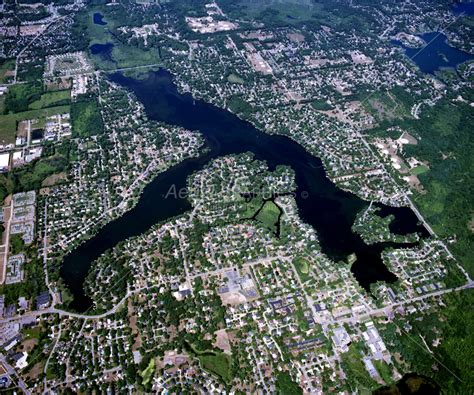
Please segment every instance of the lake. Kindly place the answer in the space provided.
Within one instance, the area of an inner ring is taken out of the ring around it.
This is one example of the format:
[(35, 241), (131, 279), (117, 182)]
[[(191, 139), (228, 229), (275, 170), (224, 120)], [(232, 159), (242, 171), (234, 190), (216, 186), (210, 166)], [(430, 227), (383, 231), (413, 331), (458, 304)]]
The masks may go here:
[(99, 12), (97, 12), (93, 14), (93, 20), (94, 24), (105, 26), (108, 23), (103, 20), (104, 16)]
[(453, 3), (451, 7), (451, 9), (454, 15), (458, 16), (463, 14), (467, 16), (469, 16), (474, 15), (474, 4), (473, 0), (468, 2), (461, 2)]
[(421, 38), (425, 41), (426, 45), (421, 48), (411, 48), (404, 45), (397, 40), (393, 40), (392, 43), (402, 47), (404, 49), (405, 53), (419, 68), (422, 72), (432, 74), (445, 68), (455, 68), (466, 61), (474, 59), (474, 55), (472, 55), (449, 45), (447, 41), (447, 37), (442, 33), (438, 32), (431, 32), (420, 35)]
[[(400, 247), (405, 245), (392, 243), (378, 243), (368, 247), (359, 236), (350, 230), (357, 213), (368, 206), (367, 202), (348, 192), (341, 190), (327, 178), (321, 160), (309, 154), (303, 147), (286, 137), (266, 134), (229, 112), (202, 101), (193, 99), (190, 94), (179, 94), (168, 71), (162, 70), (158, 72), (150, 72), (147, 78), (138, 80), (126, 77), (119, 73), (110, 76), (111, 80), (131, 90), (143, 104), (149, 119), (155, 120), (201, 132), (206, 140), (208, 151), (200, 157), (186, 160), (157, 177), (146, 186), (136, 206), (119, 218), (103, 227), (98, 234), (81, 245), (65, 257), (61, 271), (62, 277), (74, 296), (74, 300), (69, 307), (82, 312), (91, 307), (91, 300), (84, 294), (83, 283), (92, 262), (104, 252), (123, 240), (144, 233), (153, 225), (190, 210), (191, 206), (186, 199), (164, 198), (173, 183), (177, 190), (186, 186), (186, 177), (202, 168), (213, 159), (225, 155), (252, 152), (257, 160), (265, 160), (272, 170), (278, 165), (288, 165), (295, 171), (297, 187), (296, 200), (301, 218), (316, 229), (322, 251), (334, 260), (345, 260), (349, 254), (354, 253), (358, 256), (351, 269), (359, 283), (366, 289), (376, 281), (396, 282), (396, 276), (387, 269), (381, 259), (382, 250), (389, 247)], [(392, 230), (402, 234), (416, 232), (428, 237), (427, 231), (419, 224), (416, 215), (408, 208), (393, 208), (378, 204), (382, 209), (382, 215), (393, 214), (396, 218)]]
[(113, 61), (112, 55), (112, 51), (114, 47), (114, 43), (107, 43), (103, 44), (94, 44), (89, 47), (90, 50), (92, 55), (96, 55), (100, 56), (103, 60), (109, 61)]

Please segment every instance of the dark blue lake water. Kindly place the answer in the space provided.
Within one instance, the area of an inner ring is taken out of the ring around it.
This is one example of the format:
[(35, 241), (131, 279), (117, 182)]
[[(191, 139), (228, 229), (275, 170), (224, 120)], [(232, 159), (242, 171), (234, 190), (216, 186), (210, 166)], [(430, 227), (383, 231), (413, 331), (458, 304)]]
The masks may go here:
[(419, 69), (423, 72), (432, 74), (444, 68), (455, 68), (466, 61), (474, 59), (474, 55), (468, 53), (460, 50), (449, 45), (446, 37), (443, 33), (437, 32), (433, 32), (429, 33), (426, 33), (420, 36), (427, 44), (421, 48), (413, 48), (407, 47), (398, 41), (394, 40), (391, 42), (404, 48), (406, 54), (412, 61), (418, 65)]
[[(369, 204), (351, 193), (341, 190), (327, 178), (321, 160), (311, 155), (295, 142), (286, 137), (266, 134), (229, 112), (199, 100), (195, 100), (188, 94), (179, 94), (169, 73), (163, 70), (157, 72), (150, 72), (147, 79), (139, 80), (128, 78), (118, 73), (111, 76), (111, 80), (133, 91), (142, 103), (149, 118), (155, 120), (201, 132), (206, 139), (208, 151), (198, 158), (186, 160), (155, 178), (144, 190), (136, 206), (121, 217), (102, 228), (96, 236), (82, 244), (64, 259), (61, 274), (75, 299), (69, 307), (82, 312), (91, 306), (91, 300), (84, 295), (83, 282), (92, 262), (104, 252), (127, 238), (141, 234), (155, 224), (183, 213), (192, 208), (186, 199), (164, 198), (173, 183), (177, 190), (186, 186), (187, 177), (207, 164), (210, 160), (223, 155), (252, 152), (258, 160), (265, 160), (271, 169), (280, 164), (292, 167), (295, 172), (297, 185), (296, 200), (301, 218), (316, 229), (323, 252), (336, 261), (345, 260), (349, 254), (356, 253), (357, 259), (351, 269), (359, 283), (367, 289), (373, 283), (380, 280), (390, 282), (396, 281), (396, 277), (386, 268), (381, 259), (382, 250), (389, 247), (400, 247), (405, 245), (392, 243), (380, 243), (368, 246), (351, 229), (357, 213)], [(393, 214), (396, 218), (392, 230), (401, 234), (417, 232), (427, 237), (427, 231), (418, 224), (417, 216), (408, 208), (394, 208), (381, 205), (383, 215)]]
[(105, 17), (99, 12), (97, 12), (93, 14), (93, 20), (94, 24), (100, 25), (104, 26), (108, 24), (107, 23), (103, 18)]
[(96, 55), (100, 56), (103, 60), (109, 61), (113, 61), (112, 55), (112, 51), (114, 47), (114, 43), (106, 43), (104, 44), (95, 44), (91, 45), (89, 49), (90, 49), (92, 55)]
[(467, 17), (468, 16), (474, 15), (474, 1), (469, 1), (471, 2), (462, 2), (454, 3), (451, 8), (454, 15), (458, 16), (464, 13)]

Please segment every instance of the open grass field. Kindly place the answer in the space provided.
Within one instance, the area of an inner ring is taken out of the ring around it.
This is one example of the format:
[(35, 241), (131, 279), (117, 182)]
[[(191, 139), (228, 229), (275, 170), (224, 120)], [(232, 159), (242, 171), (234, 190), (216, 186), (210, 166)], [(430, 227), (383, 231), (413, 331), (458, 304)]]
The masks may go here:
[(203, 368), (215, 374), (223, 379), (226, 383), (230, 382), (232, 377), (231, 372), (231, 357), (223, 352), (216, 352), (215, 355), (209, 354), (211, 353), (198, 355), (198, 359), (199, 359)]
[(364, 104), (365, 109), (375, 117), (380, 122), (385, 120), (392, 121), (396, 119), (401, 119), (406, 117), (410, 117), (410, 106), (391, 92), (377, 92), (370, 97)]
[(306, 259), (302, 257), (296, 257), (293, 262), (294, 265), (300, 277), (300, 278), (303, 282), (309, 279), (310, 264), (307, 259)]
[(153, 48), (149, 50), (143, 50), (131, 46), (120, 44), (116, 44), (112, 52), (113, 59), (116, 61), (116, 67), (121, 68), (125, 68), (138, 66), (156, 64), (160, 62), (160, 58), (157, 49)]
[(265, 23), (266, 26), (287, 26), (312, 23), (322, 24), (334, 28), (345, 29), (356, 28), (360, 30), (366, 29), (370, 27), (370, 22), (362, 12), (358, 13), (354, 13), (349, 6), (339, 3), (336, 6), (333, 2), (321, 1), (299, 0), (262, 0), (258, 1), (250, 0), (220, 0), (219, 5), (227, 15), (232, 18), (245, 19), (251, 19), (256, 21)]
[(152, 358), (149, 363), (146, 369), (141, 372), (140, 374), (143, 380), (143, 385), (149, 384), (147, 383), (152, 379), (155, 368), (155, 360)]
[(410, 170), (410, 173), (413, 175), (418, 175), (423, 174), (429, 171), (429, 168), (426, 166), (420, 165)]
[(29, 109), (34, 110), (44, 108), (51, 107), (59, 105), (64, 104), (68, 101), (70, 101), (71, 95), (70, 90), (61, 90), (48, 92), (42, 94), (40, 99), (33, 102), (29, 105)]
[(252, 218), (262, 205), (262, 201), (260, 198), (256, 197), (247, 202), (247, 203), (245, 207), (245, 211), (243, 213), (243, 217), (246, 218)]
[(278, 222), (280, 211), (279, 207), (271, 201), (267, 201), (257, 216), (256, 219), (260, 222), (267, 228), (273, 232), (276, 232), (277, 228), (276, 226)]
[(394, 381), (392, 377), (390, 368), (385, 362), (381, 361), (374, 360), (373, 362), (374, 366), (375, 367), (382, 378), (387, 385), (391, 384)]
[(57, 184), (66, 180), (67, 180), (67, 174), (66, 172), (62, 172), (57, 174), (52, 174), (52, 175), (45, 178), (42, 182), (42, 187), (49, 187)]
[(325, 100), (321, 99), (322, 100), (316, 100), (311, 103), (312, 107), (316, 110), (321, 111), (325, 111), (332, 110), (334, 107), (327, 103)]
[(64, 105), (62, 106), (57, 106), (43, 109), (31, 110), (12, 114), (0, 115), (0, 143), (4, 143), (6, 144), (15, 142), (15, 136), (17, 124), (19, 121), (31, 119), (39, 119), (39, 124), (36, 126), (40, 126), (43, 124), (46, 117), (56, 114), (65, 113), (70, 111), (70, 105)]
[(4, 113), (16, 113), (28, 110), (31, 103), (39, 99), (40, 99), (43, 90), (41, 84), (36, 83), (34, 84), (19, 84), (11, 85), (8, 89), (5, 99), (5, 103)]
[(188, 343), (190, 348), (191, 354), (198, 358), (200, 362), (202, 367), (212, 373), (222, 378), (226, 383), (230, 383), (232, 376), (231, 367), (232, 365), (231, 360), (231, 356), (220, 351), (216, 351), (211, 349), (203, 350), (198, 350), (195, 344)]
[(27, 339), (39, 339), (41, 332), (41, 328), (40, 326), (36, 326), (36, 327), (24, 329), (23, 332), (23, 333)]
[(245, 81), (240, 77), (237, 75), (233, 73), (231, 73), (227, 78), (227, 79), (230, 83), (239, 84), (244, 84)]
[[(115, 22), (112, 18), (108, 17), (107, 13), (103, 10), (98, 8), (92, 8), (87, 14), (81, 14), (81, 23), (87, 26), (87, 30), (90, 40), (94, 43), (104, 43), (109, 40), (111, 36), (108, 30), (116, 26)], [(108, 23), (105, 25), (95, 24), (93, 20), (93, 16), (97, 11), (104, 15), (104, 20)]]
[(106, 70), (114, 70), (118, 68), (127, 68), (139, 66), (154, 65), (159, 65), (161, 61), (157, 49), (153, 48), (149, 50), (144, 50), (119, 43), (117, 43), (111, 40), (114, 44), (111, 54), (111, 59), (105, 59), (100, 55), (90, 55), (92, 61), (99, 69)]
[[(431, 200), (424, 200), (420, 198), (424, 195), (420, 195), (418, 202), (419, 205), (425, 214), (429, 217), (441, 214), (444, 212), (446, 201), (450, 193), (449, 189), (445, 185), (440, 182), (436, 181), (432, 181), (424, 186), (431, 192)], [(442, 224), (433, 223), (432, 225), (437, 232), (442, 231)]]
[(15, 171), (16, 183), (17, 190), (27, 190), (38, 189), (41, 187), (44, 180), (52, 175), (64, 172), (68, 164), (68, 158), (67, 153), (57, 153), (55, 155), (41, 158), (30, 165), (19, 168)]
[(308, 274), (309, 272), (309, 264), (307, 260), (303, 258), (297, 258), (296, 257), (295, 262), (297, 265), (298, 271), (299, 271), (303, 274)]

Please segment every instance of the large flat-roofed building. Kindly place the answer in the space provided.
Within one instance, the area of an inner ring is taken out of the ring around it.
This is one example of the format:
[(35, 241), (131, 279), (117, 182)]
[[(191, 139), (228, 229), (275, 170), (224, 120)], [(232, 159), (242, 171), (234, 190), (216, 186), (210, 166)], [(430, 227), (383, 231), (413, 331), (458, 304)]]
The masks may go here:
[(9, 167), (10, 155), (10, 153), (1, 153), (0, 156), (0, 172), (4, 172), (8, 171)]

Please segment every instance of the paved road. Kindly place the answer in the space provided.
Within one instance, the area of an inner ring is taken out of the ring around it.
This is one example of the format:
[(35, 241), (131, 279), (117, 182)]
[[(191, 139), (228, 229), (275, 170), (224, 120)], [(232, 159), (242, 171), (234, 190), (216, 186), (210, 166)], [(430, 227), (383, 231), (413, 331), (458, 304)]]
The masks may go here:
[(52, 348), (44, 367), (43, 373), (44, 373), (43, 393), (46, 394), (48, 393), (47, 379), (47, 375), (46, 375), (50, 360), (52, 355), (53, 355), (56, 348), (61, 337), (62, 330), (61, 323), (59, 325), (59, 329)]
[(11, 220), (13, 213), (13, 199), (11, 199), (10, 205), (6, 207), (7, 210), (3, 209), (4, 213), (7, 211), (9, 214), (8, 218), (4, 217), (5, 240), (4, 249), (3, 261), (1, 269), (0, 278), (0, 285), (4, 282), (6, 278), (6, 271), (8, 259), (8, 254), (10, 234), (10, 226)]
[(24, 381), (20, 378), (16, 371), (6, 360), (3, 354), (0, 354), (0, 363), (4, 366), (11, 378), (15, 377), (17, 382), (17, 386), (24, 392), (24, 394), (30, 395), (31, 393), (28, 388)]
[[(389, 305), (378, 309), (371, 309), (364, 314), (356, 316), (352, 316), (338, 319), (322, 320), (318, 316), (317, 312), (313, 311), (313, 315), (316, 321), (322, 325), (360, 322), (361, 319), (368, 318), (375, 315), (386, 314), (387, 310), (426, 299), (450, 293), (464, 290), (474, 288), (474, 281), (469, 281), (468, 283), (460, 287), (442, 290), (420, 296)], [(131, 296), (148, 288), (144, 287), (132, 291), (128, 291), (124, 297), (111, 309), (101, 314), (92, 315), (73, 313), (52, 307), (41, 311), (32, 311), (20, 316), (13, 317), (0, 320), (0, 324), (20, 320), (26, 317), (38, 317), (45, 314), (57, 314), (62, 317), (71, 317), (89, 320), (104, 318), (115, 313), (126, 301)], [(30, 394), (26, 385), (16, 372), (5, 360), (4, 356), (0, 353), (0, 360), (6, 368), (9, 374), (17, 378), (19, 388), (26, 394)], [(57, 340), (60, 336), (60, 331), (53, 347), (53, 352), (57, 345)], [(288, 259), (284, 257), (277, 257), (281, 259)], [(312, 306), (311, 299), (307, 299)], [(45, 370), (48, 364), (46, 363)]]
[(333, 319), (326, 321), (319, 321), (320, 325), (321, 324), (349, 323), (348, 322), (356, 323), (365, 318), (382, 314), (385, 314), (387, 310), (396, 308), (404, 305), (413, 303), (425, 299), (443, 295), (449, 293), (456, 292), (468, 289), (474, 288), (474, 282), (470, 280), (470, 282), (462, 286), (455, 288), (446, 289), (423, 295), (388, 305), (378, 309), (371, 309), (367, 312), (360, 315), (337, 319)]
[(6, 318), (0, 319), (0, 324), (17, 321), (26, 318), (35, 318), (39, 317), (43, 315), (52, 314), (57, 314), (61, 317), (69, 317), (81, 319), (101, 319), (111, 315), (115, 314), (129, 297), (148, 288), (144, 287), (127, 292), (125, 296), (112, 308), (104, 313), (92, 315), (71, 312), (53, 307), (48, 308), (43, 310), (37, 310), (28, 312), (22, 315)]
[(44, 217), (44, 226), (43, 249), (43, 267), (45, 278), (45, 282), (51, 296), (52, 301), (51, 303), (53, 307), (57, 304), (56, 295), (51, 286), (49, 279), (47, 263), (47, 252), (48, 248), (47, 241), (47, 223), (48, 205), (48, 201), (47, 196), (45, 200)]
[[(0, 324), (17, 321), (24, 318), (39, 317), (48, 314), (57, 314), (61, 317), (68, 317), (91, 320), (96, 319), (101, 319), (116, 313), (129, 297), (145, 290), (149, 287), (142, 287), (131, 291), (129, 290), (123, 298), (112, 308), (104, 313), (92, 315), (70, 312), (52, 307), (39, 311), (31, 311), (22, 315), (0, 319)], [(394, 308), (421, 300), (438, 296), (453, 292), (474, 288), (474, 281), (470, 280), (467, 284), (459, 287), (441, 290), (399, 302), (391, 304), (379, 309), (373, 309), (363, 315), (359, 315), (356, 317), (350, 317), (353, 319), (359, 319), (368, 316), (380, 314), (389, 308)], [(269, 259), (289, 259), (284, 257), (275, 257), (271, 258), (267, 258), (255, 261), (254, 265), (259, 261), (265, 261)], [(230, 270), (228, 268), (218, 270), (218, 272)], [(339, 322), (348, 319), (335, 320)]]

